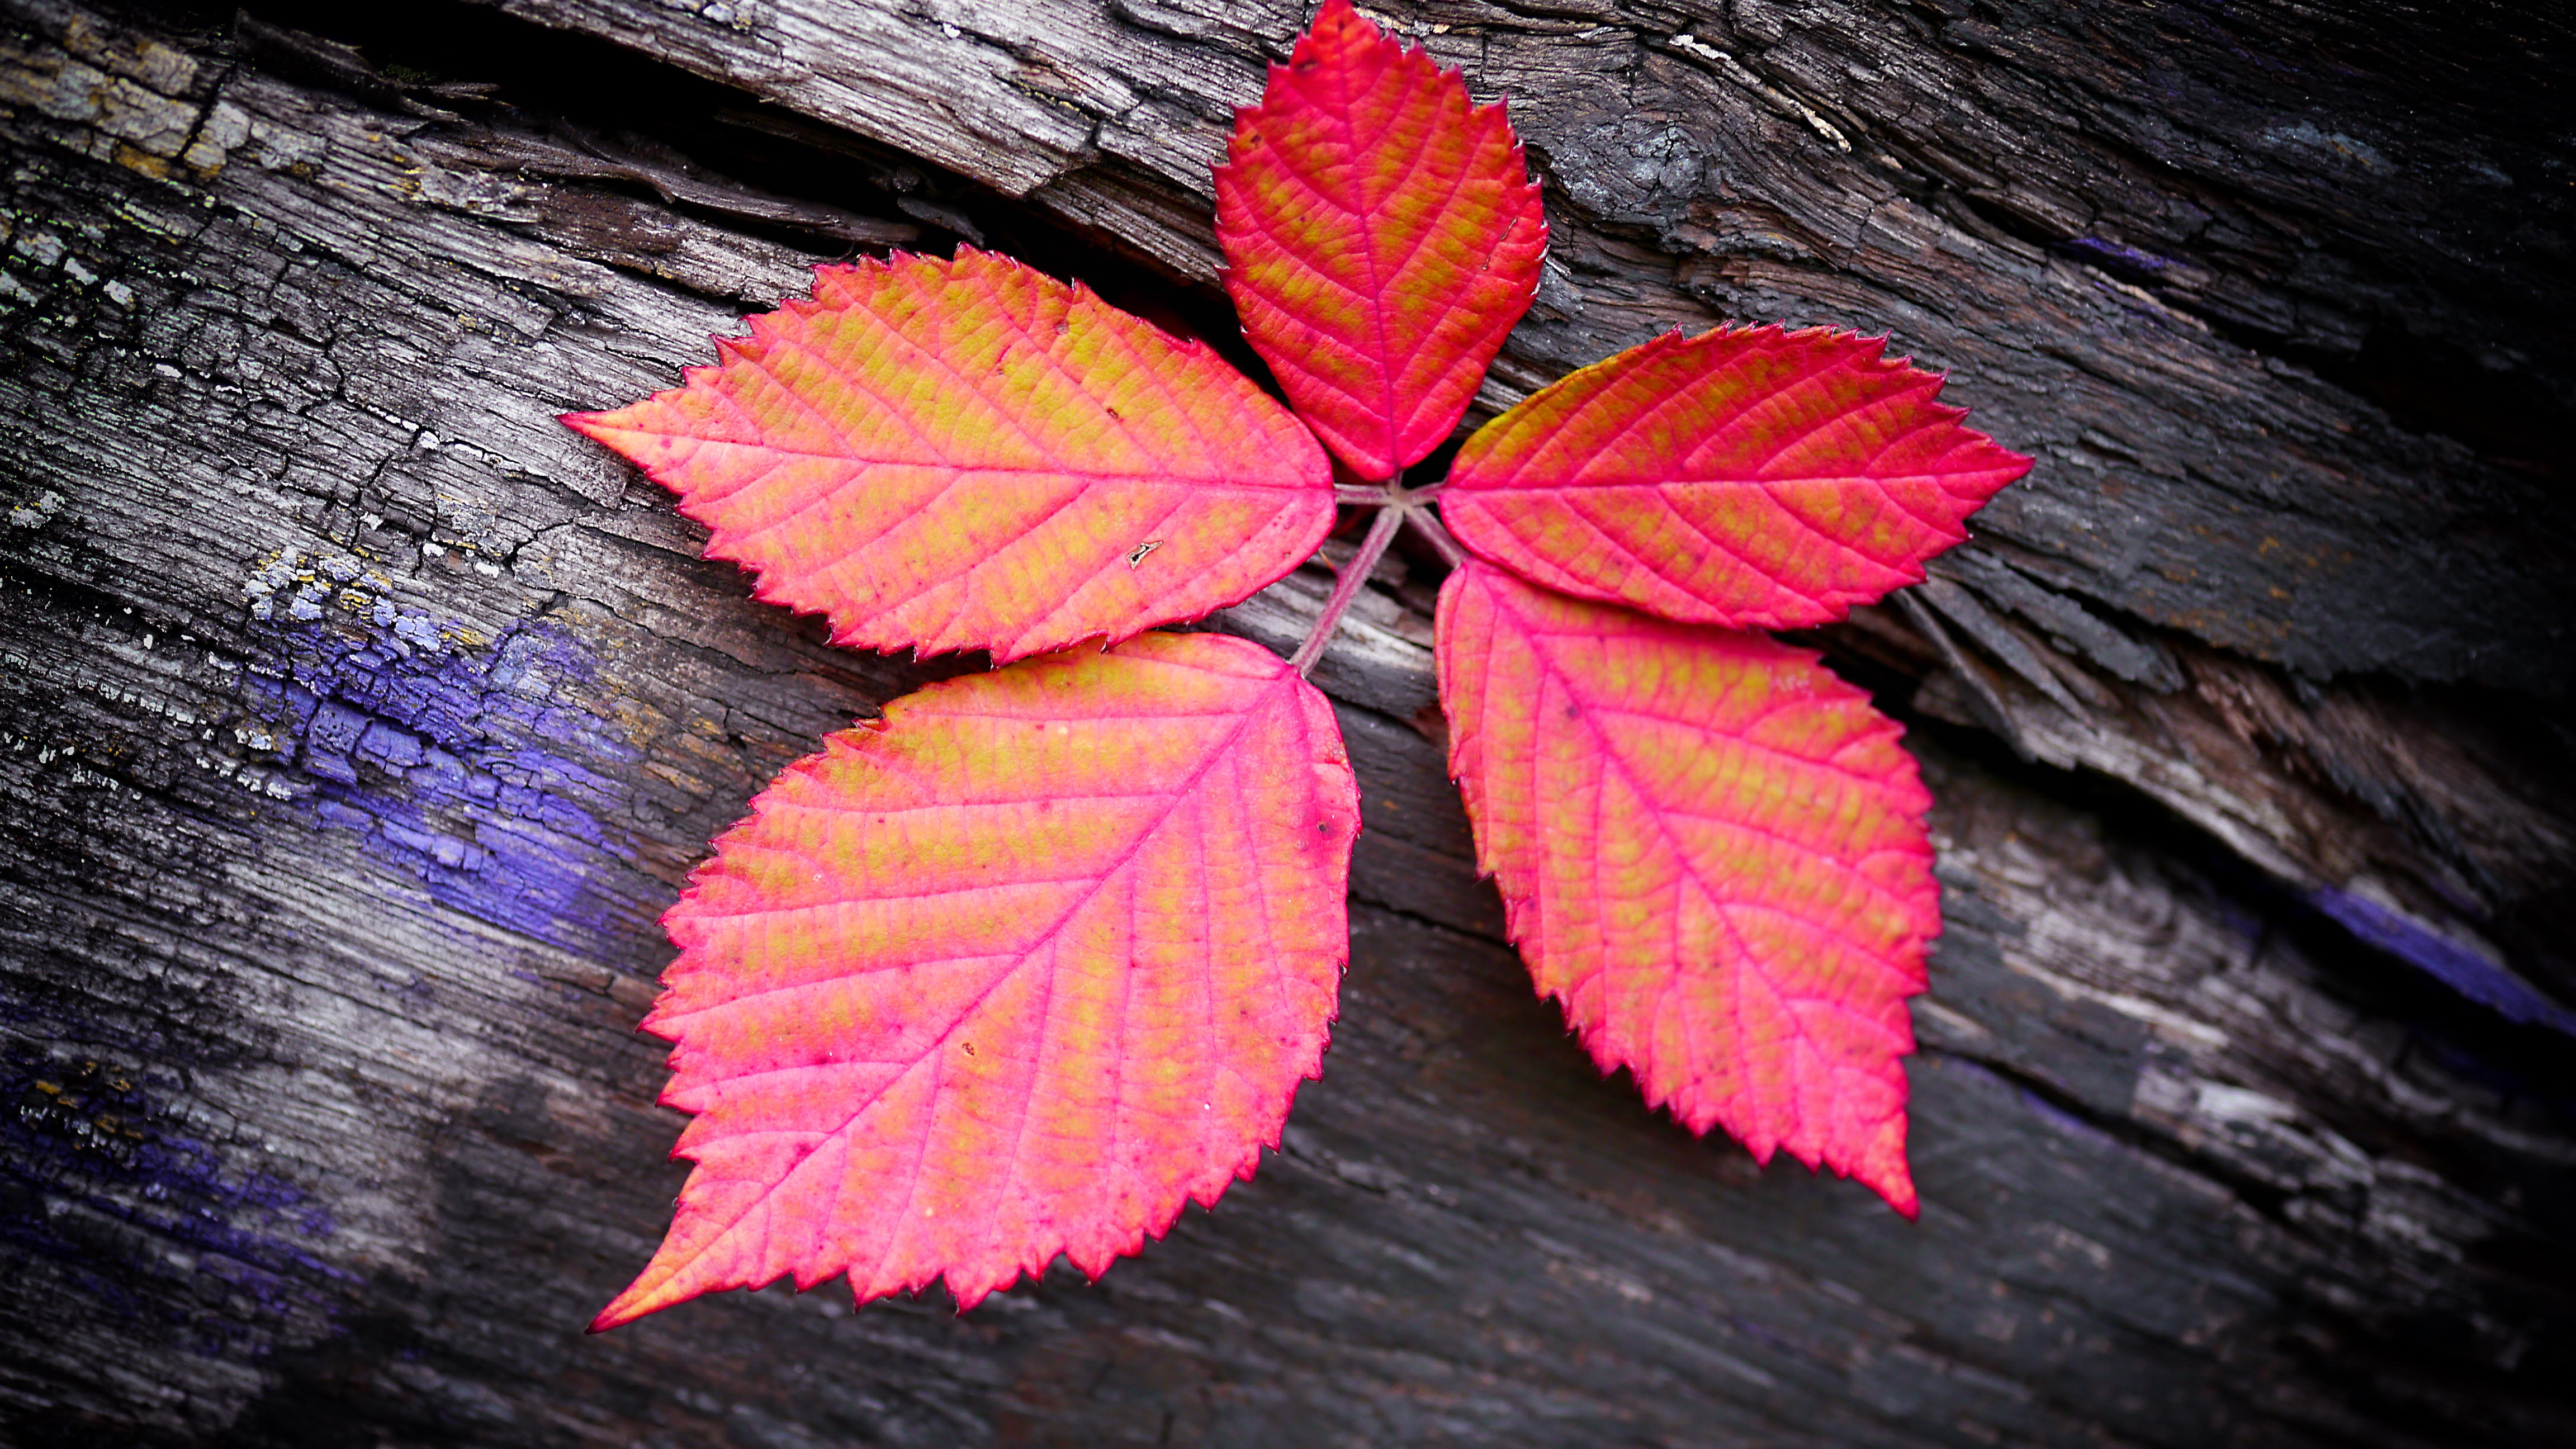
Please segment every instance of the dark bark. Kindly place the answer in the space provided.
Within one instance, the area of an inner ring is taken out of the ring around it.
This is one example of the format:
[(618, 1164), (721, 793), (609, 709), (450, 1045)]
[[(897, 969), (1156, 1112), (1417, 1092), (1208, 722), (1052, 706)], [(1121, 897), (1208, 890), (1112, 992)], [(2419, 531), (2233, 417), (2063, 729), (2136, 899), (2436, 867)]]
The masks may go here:
[[(1259, 1175), (1094, 1286), (1063, 1270), (958, 1317), (939, 1296), (852, 1311), (841, 1292), (729, 1294), (593, 1339), (578, 1329), (648, 1255), (678, 1184), (656, 1044), (631, 1031), (669, 950), (653, 922), (713, 833), (822, 732), (960, 661), (916, 665), (827, 649), (813, 625), (756, 604), (663, 496), (551, 417), (640, 395), (850, 247), (972, 239), (1094, 278), (1113, 299), (1223, 339), (1204, 168), (1303, 15), (1278, 5), (859, 6), (527, 0), (362, 18), (282, 4), (247, 17), (11, 0), (0, 45), (0, 506), (0, 796), (0, 1091), (0, 1423), (20, 1443), (2428, 1444), (2576, 1442), (2576, 1072), (2570, 1056), (2569, 502), (2562, 432), (2576, 411), (2564, 23), (2500, 9), (1943, 5), (1419, 7), (1391, 19), (1515, 107), (1556, 229), (1547, 283), (1486, 396), (1493, 405), (1661, 327), (1741, 315), (1889, 330), (2001, 439), (2042, 459), (1926, 586), (1817, 638), (1907, 719), (1937, 796), (1946, 920), (1912, 1074), (1923, 1222), (1908, 1227), (1860, 1189), (1688, 1136), (1595, 1073), (1505, 946), (1428, 722), (1427, 556), (1391, 565), (1317, 675), (1339, 701), (1369, 812), (1354, 871), (1354, 957), (1333, 1052)], [(1286, 647), (1322, 594), (1311, 568), (1220, 621)]]

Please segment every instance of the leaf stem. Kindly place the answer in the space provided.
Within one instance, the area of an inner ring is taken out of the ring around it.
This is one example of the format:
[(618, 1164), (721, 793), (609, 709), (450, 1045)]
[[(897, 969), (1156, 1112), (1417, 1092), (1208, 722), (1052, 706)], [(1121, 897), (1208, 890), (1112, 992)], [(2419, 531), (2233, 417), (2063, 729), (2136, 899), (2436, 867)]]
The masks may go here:
[(1454, 569), (1466, 562), (1468, 556), (1463, 548), (1445, 528), (1436, 515), (1427, 507), (1414, 506), (1398, 510), (1405, 514), (1416, 530), (1433, 548), (1448, 566)]
[[(1337, 583), (1306, 640), (1289, 662), (1302, 674), (1308, 674), (1322, 655), (1342, 617), (1385, 552), (1406, 515), (1418, 511), (1412, 506), (1382, 506), (1354, 556), (1337, 571)], [(1376, 494), (1371, 501), (1388, 502), (1386, 493)]]

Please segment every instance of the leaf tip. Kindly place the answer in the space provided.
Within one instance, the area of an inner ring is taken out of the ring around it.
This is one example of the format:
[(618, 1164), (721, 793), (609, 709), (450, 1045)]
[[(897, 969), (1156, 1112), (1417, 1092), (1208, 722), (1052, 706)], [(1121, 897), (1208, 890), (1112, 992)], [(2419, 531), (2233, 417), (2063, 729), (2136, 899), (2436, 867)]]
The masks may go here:
[(1907, 1165), (1901, 1155), (1891, 1169), (1882, 1174), (1874, 1174), (1875, 1181), (1866, 1177), (1862, 1182), (1879, 1194), (1895, 1212), (1910, 1222), (1920, 1222), (1920, 1200)]
[(1328, 24), (1338, 28), (1355, 23), (1375, 34), (1377, 27), (1358, 12), (1353, 0), (1326, 0), (1319, 8), (1309, 28), (1310, 32), (1321, 32)]
[(605, 412), (569, 412), (556, 415), (556, 421), (569, 429), (598, 441), (605, 441), (603, 433), (612, 429), (613, 425), (608, 421), (618, 415), (617, 411)]
[(596, 1336), (627, 1324), (669, 1305), (639, 1291), (642, 1286), (641, 1279), (601, 1309), (584, 1331)]

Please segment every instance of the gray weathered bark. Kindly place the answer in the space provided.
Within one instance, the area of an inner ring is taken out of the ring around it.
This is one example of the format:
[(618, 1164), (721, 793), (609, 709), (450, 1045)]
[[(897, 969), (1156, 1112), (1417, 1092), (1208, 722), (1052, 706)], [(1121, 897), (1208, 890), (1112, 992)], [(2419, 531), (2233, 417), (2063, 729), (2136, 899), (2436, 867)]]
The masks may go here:
[[(1513, 107), (1547, 191), (1555, 253), (1488, 405), (1665, 327), (1739, 316), (1884, 329), (2038, 466), (1922, 588), (1818, 637), (1908, 717), (1936, 795), (1947, 919), (1912, 1072), (1923, 1222), (1902, 1224), (1862, 1190), (1689, 1137), (1594, 1072), (1509, 952), (1427, 727), (1427, 557), (1390, 566), (1324, 665), (1366, 790), (1350, 973), (1334, 1050), (1259, 1176), (1093, 1286), (1061, 1271), (974, 1311), (770, 1291), (696, 1303), (598, 1339), (578, 1329), (647, 1256), (678, 1184), (656, 1044), (630, 1030), (669, 951), (653, 922), (713, 833), (823, 732), (956, 662), (921, 666), (838, 651), (748, 594), (660, 493), (551, 417), (640, 395), (849, 248), (985, 239), (1214, 332), (1207, 163), (1304, 16), (1288, 5), (515, 1), (358, 18), (284, 4), (245, 16), (9, 0), (0, 45), (0, 424), (6, 424), (0, 886), (2, 1415), (22, 1443), (2522, 1443), (2575, 1441), (2570, 997), (2569, 506), (2560, 430), (2575, 412), (2561, 22), (2498, 10), (2168, 6), (1427, 4), (1386, 18)], [(1322, 593), (1310, 568), (1220, 621), (1285, 646)]]

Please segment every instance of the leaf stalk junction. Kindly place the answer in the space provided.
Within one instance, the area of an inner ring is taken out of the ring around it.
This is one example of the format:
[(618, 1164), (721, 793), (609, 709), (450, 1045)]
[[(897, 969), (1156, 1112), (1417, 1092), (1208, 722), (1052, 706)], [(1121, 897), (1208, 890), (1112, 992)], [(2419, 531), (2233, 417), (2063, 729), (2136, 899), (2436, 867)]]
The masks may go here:
[(1289, 662), (1303, 675), (1310, 675), (1335, 633), (1342, 618), (1402, 526), (1410, 522), (1452, 569), (1466, 558), (1463, 550), (1445, 529), (1429, 506), (1443, 486), (1436, 483), (1420, 488), (1405, 488), (1402, 470), (1380, 485), (1336, 486), (1337, 502), (1372, 507), (1378, 510), (1355, 555), (1336, 569), (1336, 584), (1308, 635)]

